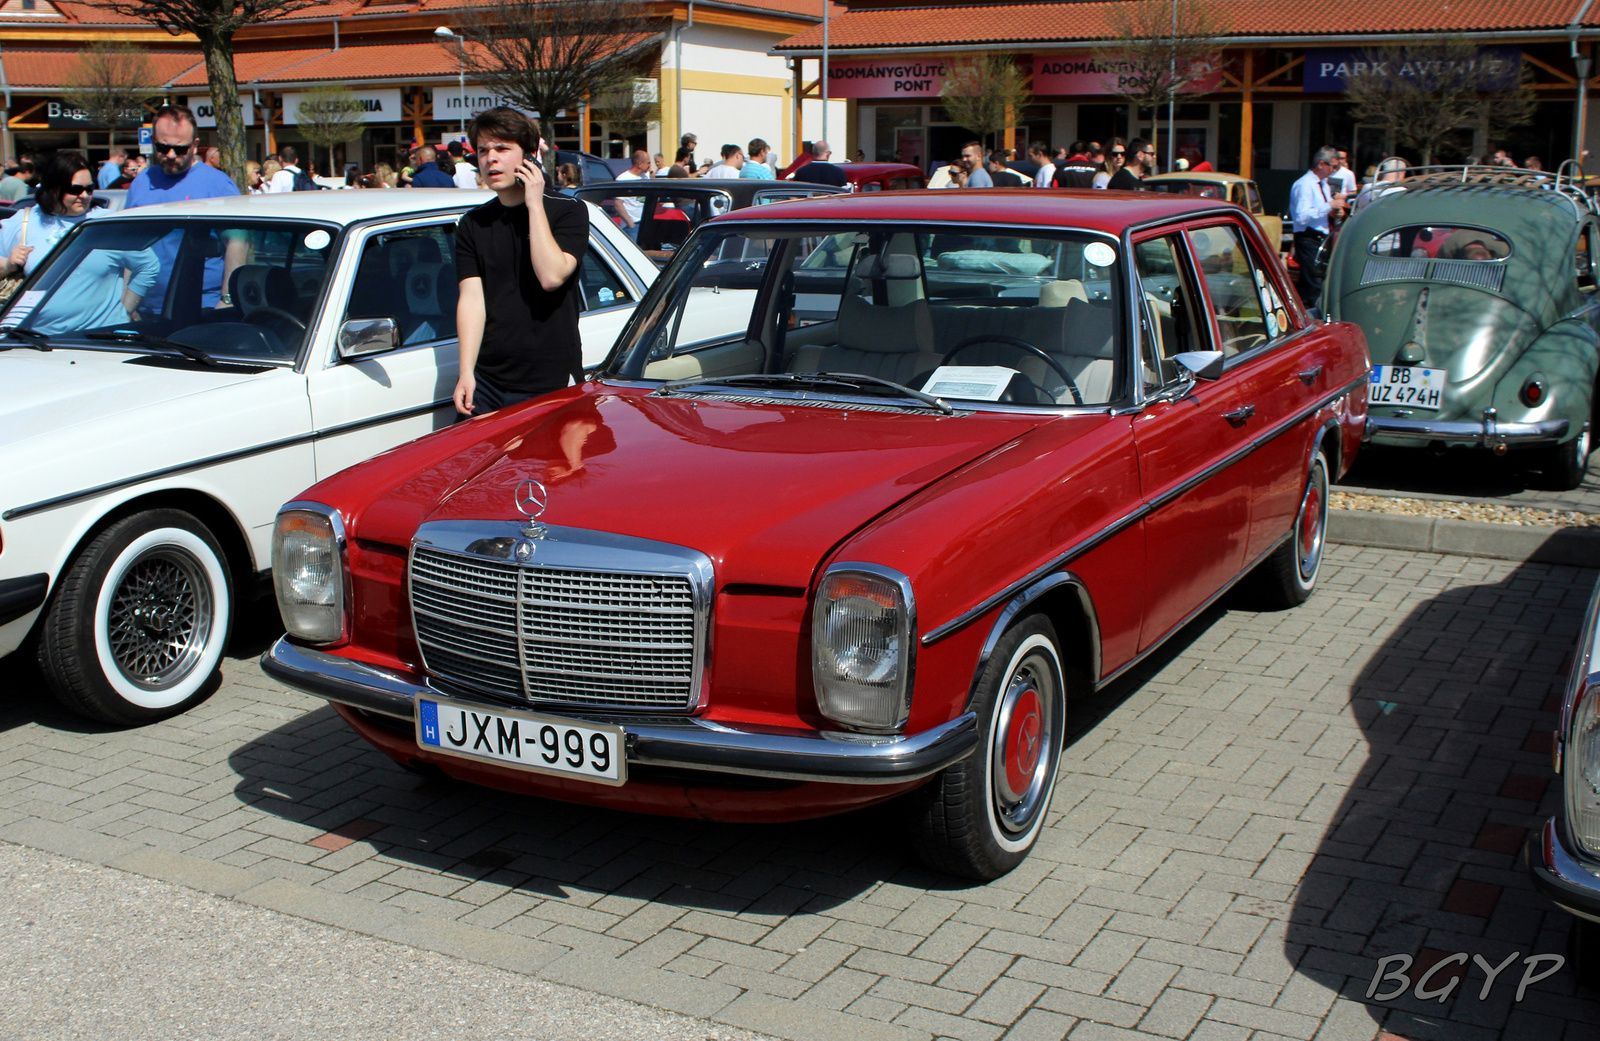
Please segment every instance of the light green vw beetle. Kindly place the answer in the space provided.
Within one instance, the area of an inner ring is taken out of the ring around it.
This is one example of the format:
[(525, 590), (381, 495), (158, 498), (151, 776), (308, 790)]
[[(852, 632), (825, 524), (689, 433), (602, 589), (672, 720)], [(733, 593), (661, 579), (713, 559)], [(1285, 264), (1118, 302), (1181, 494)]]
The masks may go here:
[(1376, 444), (1414, 446), (1479, 446), (1498, 453), (1523, 450), (1556, 488), (1577, 488), (1583, 479), (1594, 426), (1600, 298), (1596, 293), (1597, 216), (1589, 197), (1561, 177), (1459, 167), (1447, 171), (1431, 168), (1383, 188), (1378, 198), (1358, 208), (1339, 233), (1327, 273), (1324, 307), (1331, 320), (1356, 322), (1364, 330), (1374, 367), (1370, 377), (1367, 438)]

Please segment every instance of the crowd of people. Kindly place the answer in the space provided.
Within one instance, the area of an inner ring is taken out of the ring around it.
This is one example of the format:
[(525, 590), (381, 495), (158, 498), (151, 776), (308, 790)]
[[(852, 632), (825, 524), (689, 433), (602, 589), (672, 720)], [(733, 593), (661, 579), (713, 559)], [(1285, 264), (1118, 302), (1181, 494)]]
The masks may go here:
[[(973, 141), (964, 146), (957, 161), (936, 170), (928, 184), (928, 188), (970, 188), (1015, 187), (1136, 190), (1143, 178), (1155, 172), (1156, 152), (1153, 143), (1140, 137), (1128, 141), (1116, 136), (1107, 142), (1075, 140), (1066, 148), (1053, 148), (1044, 142), (1031, 142), (1022, 156), (1007, 148), (985, 152), (981, 143)], [(1192, 167), (1195, 171), (1210, 170), (1210, 163), (1200, 162)], [(1180, 170), (1192, 169), (1186, 159), (1177, 160)]]

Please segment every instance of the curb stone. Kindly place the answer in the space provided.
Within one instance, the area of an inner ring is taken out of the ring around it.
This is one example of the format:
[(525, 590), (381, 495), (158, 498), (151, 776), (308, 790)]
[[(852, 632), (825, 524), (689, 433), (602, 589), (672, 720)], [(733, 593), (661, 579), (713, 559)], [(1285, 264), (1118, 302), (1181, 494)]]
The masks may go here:
[(1340, 544), (1586, 567), (1600, 567), (1600, 529), (1550, 528), (1347, 510), (1329, 510), (1327, 530), (1327, 541)]

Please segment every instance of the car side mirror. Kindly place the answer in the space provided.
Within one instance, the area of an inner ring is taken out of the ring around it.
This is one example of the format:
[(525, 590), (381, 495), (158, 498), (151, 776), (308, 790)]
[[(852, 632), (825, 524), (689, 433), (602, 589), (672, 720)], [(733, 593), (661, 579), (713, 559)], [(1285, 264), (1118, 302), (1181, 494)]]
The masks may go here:
[(1180, 353), (1174, 356), (1173, 360), (1179, 367), (1198, 380), (1213, 381), (1220, 379), (1224, 372), (1225, 355), (1219, 351), (1197, 351)]
[(398, 323), (391, 317), (376, 318), (350, 319), (341, 324), (338, 337), (338, 351), (341, 359), (349, 359), (377, 354), (391, 350), (401, 345)]

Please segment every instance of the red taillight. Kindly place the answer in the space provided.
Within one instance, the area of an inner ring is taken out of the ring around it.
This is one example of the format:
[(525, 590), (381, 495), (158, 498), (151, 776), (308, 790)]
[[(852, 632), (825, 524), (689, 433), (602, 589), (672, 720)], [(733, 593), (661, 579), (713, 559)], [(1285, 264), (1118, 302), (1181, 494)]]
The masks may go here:
[(1537, 406), (1544, 400), (1545, 390), (1539, 378), (1535, 377), (1528, 380), (1522, 389), (1520, 396), (1523, 404), (1529, 407)]

